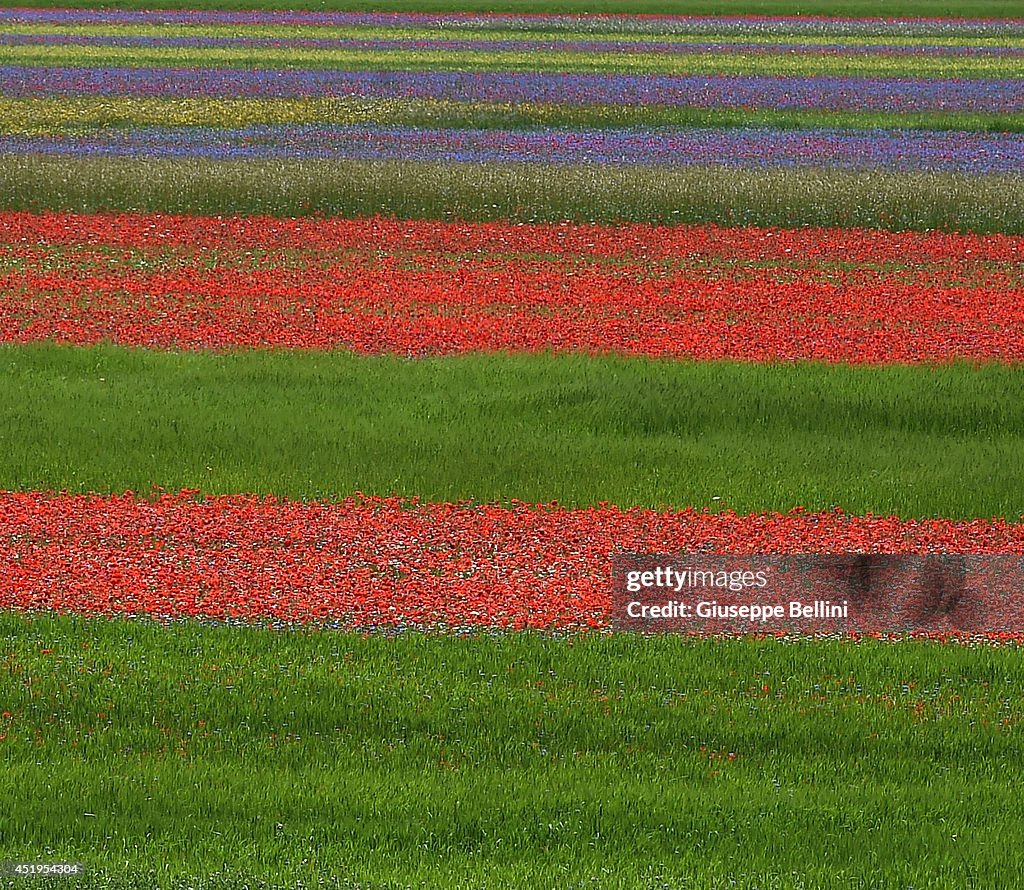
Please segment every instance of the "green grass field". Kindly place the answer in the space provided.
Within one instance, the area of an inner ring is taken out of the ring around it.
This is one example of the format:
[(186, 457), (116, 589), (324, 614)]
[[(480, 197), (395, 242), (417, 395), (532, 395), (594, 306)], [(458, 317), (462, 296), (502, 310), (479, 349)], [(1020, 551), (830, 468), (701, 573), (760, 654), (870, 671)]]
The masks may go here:
[[(160, 0), (159, 9), (295, 9), (351, 11), (416, 12), (485, 12), (569, 14), (595, 13), (608, 14), (713, 15), (785, 15), (884, 16), (1022, 17), (1021, 0), (972, 0), (969, 8), (950, 0), (896, 0), (883, 6), (873, 0), (804, 0), (796, 4), (791, 0), (286, 0)], [(155, 8), (149, 0), (34, 0), (35, 7), (113, 8)], [(0, 7), (24, 5), (23, 0), (0, 0)]]
[(482, 220), (690, 223), (794, 228), (805, 226), (1024, 233), (1024, 183), (1021, 176), (833, 171), (818, 169), (773, 170), (732, 168), (634, 169), (595, 166), (487, 165), (414, 162), (304, 161), (227, 161), (112, 158), (58, 158), (27, 155), (0, 155), (0, 209), (89, 211), (120, 210), (210, 214), (327, 215)]
[(566, 46), (573, 41), (585, 41), (595, 53), (598, 46), (635, 45), (652, 41), (675, 45), (675, 50), (697, 52), (691, 43), (738, 44), (783, 50), (790, 46), (842, 47), (847, 51), (872, 47), (926, 47), (945, 55), (956, 54), (955, 48), (1020, 48), (1024, 43), (1021, 28), (991, 23), (976, 30), (957, 31), (937, 23), (919, 23), (913, 31), (886, 20), (873, 22), (866, 33), (802, 28), (798, 18), (763, 29), (736, 22), (647, 22), (642, 18), (594, 16), (530, 17), (509, 21), (506, 17), (486, 22), (477, 17), (460, 15), (454, 19), (430, 18), (401, 19), (389, 15), (375, 23), (346, 21), (274, 21), (270, 16), (257, 21), (233, 20), (229, 25), (220, 20), (182, 23), (171, 18), (161, 21), (125, 17), (117, 21), (61, 21), (27, 22), (17, 19), (4, 24), (4, 34), (54, 37), (142, 37), (267, 38), (285, 42), (297, 38), (324, 38), (361, 41), (396, 38), (405, 41), (447, 41), (458, 35), (471, 41), (545, 41)]
[(748, 511), (833, 508), (914, 517), (1020, 517), (1024, 510), (1024, 369), (1009, 366), (881, 367), (672, 362), (580, 357), (479, 355), (418, 360), (309, 352), (170, 353), (141, 350), (8, 345), (0, 349), (0, 488), (148, 493), (153, 484), (169, 489), (198, 488), (211, 493), (254, 492), (305, 499), (393, 493), (430, 500), (529, 501), (584, 505), (605, 501), (625, 505), (705, 506)]
[(1017, 650), (914, 644), (696, 640), (597, 635), (562, 639), (530, 635), (361, 637), (351, 634), (4, 615), (0, 693), (2, 845), (5, 857), (81, 861), (93, 877), (74, 886), (305, 887), (937, 888), (1012, 887), (1024, 864), (1020, 722), (1024, 714), (1024, 665)]

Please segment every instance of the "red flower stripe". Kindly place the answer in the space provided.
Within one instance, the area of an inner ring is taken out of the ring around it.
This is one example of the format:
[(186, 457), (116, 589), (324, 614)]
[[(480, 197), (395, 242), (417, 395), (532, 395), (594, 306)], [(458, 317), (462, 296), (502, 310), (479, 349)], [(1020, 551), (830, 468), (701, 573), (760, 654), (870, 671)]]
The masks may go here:
[(691, 226), (552, 224), (443, 222), (434, 220), (408, 221), (383, 218), (345, 219), (340, 218), (208, 217), (149, 214), (100, 214), (0, 212), (0, 244), (100, 244), (126, 248), (187, 246), (194, 249), (287, 250), (329, 251), (368, 247), (387, 252), (415, 250), (427, 253), (443, 253), (590, 255), (608, 257), (678, 258), (698, 254), (753, 260), (781, 261), (796, 257), (852, 263), (935, 263), (946, 265), (981, 260), (1016, 263), (1024, 261), (1024, 237), (946, 233), (893, 232), (857, 229), (801, 229), (793, 230)]
[[(340, 503), (306, 503), (248, 496), (202, 497), (191, 491), (145, 500), (134, 496), (64, 495), (0, 492), (0, 607), (23, 610), (54, 610), (84, 614), (337, 623), (347, 627), (604, 628), (609, 622), (611, 556), (617, 552), (670, 552), (772, 553), (827, 552), (1024, 554), (1024, 525), (997, 520), (951, 521), (848, 516), (842, 512), (738, 515), (601, 506), (583, 509), (516, 503), (508, 506), (432, 503), (358, 496)], [(1024, 597), (992, 603), (993, 636), (1024, 639)]]
[(282, 347), (319, 349), (346, 348), (360, 353), (443, 354), (476, 351), (563, 351), (713, 359), (897, 362), (941, 361), (958, 358), (1024, 361), (1024, 302), (1019, 291), (982, 289), (789, 283), (705, 281), (676, 276), (670, 281), (642, 281), (625, 274), (584, 271), (576, 275), (524, 263), (519, 269), (461, 269), (448, 272), (406, 271), (385, 267), (297, 277), (284, 272), (243, 272), (125, 277), (15, 274), (0, 277), (0, 287), (5, 293), (0, 316), (0, 339), (9, 343), (49, 339), (81, 345), (110, 340), (124, 345), (176, 348)]
[(345, 348), (361, 353), (440, 354), (471, 351), (563, 351), (709, 359), (915, 362), (960, 359), (1024, 361), (1024, 278), (1019, 261), (1024, 238), (862, 232), (733, 230), (693, 228), (429, 224), (374, 220), (264, 220), (0, 214), (8, 245), (0, 254), (9, 271), (0, 276), (0, 340), (12, 343), (51, 339), (78, 345), (110, 340), (125, 345), (173, 348), (287, 347), (320, 349)]

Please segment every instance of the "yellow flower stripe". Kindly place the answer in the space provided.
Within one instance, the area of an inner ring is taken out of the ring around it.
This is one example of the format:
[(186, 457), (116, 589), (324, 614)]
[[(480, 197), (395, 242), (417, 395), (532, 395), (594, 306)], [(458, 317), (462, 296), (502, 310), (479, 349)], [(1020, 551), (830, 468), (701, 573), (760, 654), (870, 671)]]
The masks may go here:
[(2, 49), (6, 64), (20, 65), (137, 66), (287, 68), (335, 68), (343, 70), (422, 70), (591, 72), (654, 74), (726, 74), (907, 76), (957, 78), (1024, 78), (1024, 67), (1019, 59), (1000, 57), (953, 57), (874, 56), (866, 57), (700, 53), (672, 55), (659, 54), (581, 53), (546, 51), (358, 50), (275, 48), (189, 48), (179, 47), (131, 48), (96, 46), (9, 46)]
[(818, 111), (667, 108), (612, 105), (577, 106), (535, 102), (527, 103), (380, 98), (237, 99), (215, 98), (129, 97), (0, 98), (0, 134), (19, 136), (49, 136), (104, 128), (173, 127), (241, 127), (260, 124), (373, 124), (436, 127), (496, 128), (562, 126), (595, 127), (702, 126), (768, 125), (772, 126), (889, 127), (1024, 132), (1024, 114), (914, 113), (894, 115), (883, 112), (836, 112)]
[(565, 112), (560, 106), (529, 103), (510, 104), (426, 100), (336, 98), (268, 99), (97, 97), (42, 98), (13, 99), (0, 97), (0, 131), (12, 135), (45, 135), (62, 131), (99, 127), (182, 126), (233, 127), (255, 124), (368, 123), (409, 123), (436, 119), (439, 124), (449, 123), (452, 117), (470, 118), (476, 115), (517, 115), (530, 117), (540, 123)]

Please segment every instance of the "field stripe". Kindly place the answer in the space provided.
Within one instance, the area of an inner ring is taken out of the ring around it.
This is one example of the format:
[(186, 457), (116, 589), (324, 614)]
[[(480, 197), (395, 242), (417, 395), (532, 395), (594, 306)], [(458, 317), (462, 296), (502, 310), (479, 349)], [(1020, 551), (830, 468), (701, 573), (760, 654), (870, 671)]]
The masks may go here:
[(1024, 81), (1011, 79), (961, 79), (954, 77), (872, 77), (837, 75), (811, 77), (746, 73), (692, 76), (643, 74), (425, 71), (258, 70), (199, 67), (185, 71), (177, 67), (87, 67), (43, 65), (27, 67), (8, 64), (0, 67), (0, 90), (6, 97), (55, 96), (161, 96), (185, 98), (221, 97), (284, 98), (362, 97), (368, 99), (423, 99), (443, 101), (495, 101), (501, 103), (541, 102), (574, 105), (598, 104), (710, 108), (815, 109), (831, 111), (1013, 113), (1024, 111)]
[(0, 46), (41, 46), (147, 48), (331, 50), (497, 52), (571, 52), (584, 60), (589, 54), (689, 54), (720, 53), (812, 55), (822, 57), (942, 57), (951, 61), (964, 56), (1019, 58), (1024, 50), (1024, 39), (1016, 37), (852, 37), (829, 35), (779, 35), (698, 33), (689, 35), (578, 34), (559, 32), (486, 31), (454, 36), (450, 30), (287, 28), (134, 27), (94, 26), (89, 28), (6, 25), (0, 35)]
[(298, 500), (344, 498), (356, 490), (376, 495), (397, 494), (432, 501), (557, 501), (570, 506), (613, 504), (788, 512), (793, 507), (953, 519), (1020, 515), (1024, 479), (1020, 366), (867, 367), (708, 362), (662, 362), (604, 357), (477, 355), (414, 360), (396, 356), (359, 357), (336, 351), (171, 352), (40, 344), (0, 348), (5, 385), (0, 394), (0, 428), (5, 459), (0, 465), (0, 489), (106, 491), (195, 488), (212, 493), (269, 493)]
[(1024, 233), (1024, 192), (1020, 176), (840, 171), (695, 167), (677, 169), (580, 166), (553, 168), (528, 164), (491, 165), (299, 160), (212, 161), (204, 159), (70, 158), (0, 155), (0, 207), (10, 210), (142, 211), (205, 214), (268, 214), (284, 217), (321, 215), (349, 217), (383, 215), (406, 219), (543, 221), (689, 223), (792, 228), (801, 226)]
[[(738, 2), (724, 15), (720, 3), (703, 3), (698, 0), (603, 0), (598, 8), (559, 10), (560, 6), (579, 6), (582, 0), (550, 0), (531, 9), (529, 0), (414, 0), (376, 0), (377, 12), (366, 11), (365, 0), (329, 0), (310, 10), (300, 0), (284, 8), (271, 1), (187, 3), (183, 0), (167, 0), (160, 10), (147, 9), (139, 0), (113, 0), (97, 10), (98, 0), (80, 0), (72, 5), (53, 6), (40, 2), (33, 7), (19, 6), (0, 8), (0, 16), (4, 21), (117, 25), (144, 22), (159, 24), (299, 25), (380, 27), (431, 26), (443, 22), (445, 27), (475, 30), (498, 26), (529, 30), (562, 29), (600, 32), (628, 30), (663, 33), (701, 31), (808, 33), (845, 33), (998, 34), (1024, 32), (1024, 22), (1013, 0), (977, 0), (972, 5), (973, 17), (950, 18), (946, 7), (939, 2), (895, 0), (880, 18), (875, 11), (844, 12), (842, 0), (832, 0), (829, 10), (814, 12), (809, 8), (794, 16), (789, 2), (779, 3), (779, 11), (766, 10), (763, 0), (748, 12)], [(704, 6), (718, 7), (710, 13)], [(643, 7), (662, 6), (658, 11)]]
[(419, 71), (593, 73), (649, 75), (732, 75), (884, 77), (925, 77), (955, 79), (1024, 79), (1019, 61), (1015, 58), (960, 56), (955, 58), (866, 56), (849, 59), (837, 56), (742, 53), (694, 53), (686, 55), (593, 53), (540, 50), (523, 53), (512, 51), (403, 49), (395, 51), (361, 49), (233, 48), (62, 46), (7, 46), (2, 54), (9, 64), (31, 67), (126, 67), (233, 68), (270, 70), (302, 68), (359, 71)]
[(1024, 239), (1005, 237), (895, 235), (871, 231), (539, 226), (398, 223), (384, 219), (283, 222), (262, 218), (240, 221), (175, 217), (0, 214), (0, 233), (11, 246), (0, 250), (0, 342), (112, 343), (159, 348), (267, 348), (346, 349), (365, 354), (438, 355), (469, 352), (582, 352), (715, 360), (889, 363), (941, 362), (959, 359), (1024, 362), (1024, 312), (1020, 300)]
[(524, 131), (459, 129), (357, 125), (288, 124), (284, 125), (253, 125), (242, 128), (147, 127), (127, 130), (117, 129), (53, 137), (0, 135), (0, 154), (121, 157), (244, 159), (392, 160), (428, 163), (537, 164), (548, 166), (610, 165), (673, 168), (692, 166), (811, 168), (981, 174), (1015, 174), (1024, 172), (1024, 135), (1014, 134), (880, 130), (774, 130), (762, 127), (721, 129), (643, 130)]
[[(688, 510), (676, 513), (602, 508), (579, 511), (521, 505), (509, 508), (369, 499), (333, 504), (305, 504), (240, 497), (208, 498), (166, 495), (152, 502), (120, 498), (0, 493), (0, 558), (7, 567), (0, 585), (0, 606), (10, 609), (161, 617), (323, 622), (348, 627), (476, 627), (566, 629), (606, 627), (611, 607), (611, 560), (613, 552), (914, 552), (1024, 553), (1024, 525), (993, 522), (906, 521), (827, 514), (734, 516)], [(1024, 600), (987, 604), (971, 625), (978, 634), (1023, 640)], [(933, 634), (962, 631), (956, 615), (944, 614), (918, 622), (915, 631)], [(884, 630), (873, 612), (859, 627), (860, 632)]]
[(759, 108), (712, 108), (535, 102), (461, 101), (457, 100), (347, 97), (294, 99), (280, 98), (149, 97), (133, 96), (84, 96), (9, 98), (0, 96), (0, 133), (19, 136), (79, 135), (105, 128), (119, 130), (150, 126), (230, 128), (256, 124), (370, 124), (430, 128), (527, 130), (540, 128), (727, 127), (759, 126), (780, 129), (855, 129), (946, 130), (1008, 133), (1024, 131), (1024, 113), (843, 111)]
[[(880, 888), (919, 886), (956, 890), (982, 875), (994, 886), (1012, 886), (1021, 868), (1020, 732), (1024, 686), (1019, 647), (928, 643), (748, 640), (741, 643), (633, 635), (508, 633), (367, 635), (298, 629), (292, 632), (188, 622), (119, 621), (0, 613), (7, 669), (0, 673), (0, 744), (8, 780), (0, 788), (13, 856), (49, 848), (85, 864), (87, 890), (114, 887), (289, 890), (319, 884), (328, 889), (421, 885), (459, 890), (587, 885), (617, 890), (687, 885), (755, 887), (776, 879), (780, 866), (805, 885), (836, 890), (847, 875), (871, 873)], [(704, 841), (739, 824), (745, 828), (714, 844)]]

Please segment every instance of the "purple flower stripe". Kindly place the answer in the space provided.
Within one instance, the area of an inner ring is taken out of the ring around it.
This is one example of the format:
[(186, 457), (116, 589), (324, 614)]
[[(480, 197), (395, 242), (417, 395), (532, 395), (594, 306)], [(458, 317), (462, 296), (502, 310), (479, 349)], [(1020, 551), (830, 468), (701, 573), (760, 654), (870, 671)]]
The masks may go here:
[(641, 166), (677, 166), (713, 164), (747, 167), (795, 167), (818, 166), (839, 169), (878, 169), (976, 173), (1024, 173), (1024, 135), (918, 131), (852, 130), (691, 129), (674, 131), (563, 131), (427, 130), (397, 127), (324, 126), (260, 126), (233, 129), (185, 128), (149, 128), (61, 138), (1, 137), (0, 152), (151, 157), (261, 158), (388, 159), (444, 162), (578, 164)]
[(220, 69), (36, 67), (0, 66), (0, 94), (10, 97), (97, 95), (113, 96), (236, 97), (294, 98), (313, 97), (408, 98), (466, 101), (560, 103), (571, 105), (618, 104), (710, 108), (855, 110), (897, 112), (934, 111), (1000, 113), (1024, 112), (1024, 80), (947, 79), (935, 80), (903, 78), (724, 76), (660, 76), (507, 72), (375, 72)]
[(72, 46), (215, 48), (355, 49), (379, 51), (431, 50), (501, 52), (559, 51), (586, 54), (612, 53), (619, 54), (682, 54), (709, 53), (767, 55), (793, 54), (827, 57), (918, 57), (922, 56), (957, 57), (986, 56), (1008, 58), (1024, 58), (1024, 47), (916, 45), (911, 46), (778, 43), (762, 43), (711, 41), (698, 42), (690, 41), (536, 40), (412, 39), (197, 37), (160, 37), (50, 34), (24, 35), (0, 35), (0, 46)]
[(883, 36), (918, 35), (1024, 35), (1024, 18), (1006, 19), (853, 19), (797, 16), (785, 17), (736, 16), (720, 17), (650, 16), (627, 17), (612, 15), (575, 16), (557, 15), (386, 13), (305, 12), (301, 11), (225, 11), (203, 10), (177, 11), (2, 8), (0, 12), (0, 29), (5, 24), (165, 24), (290, 25), (352, 27), (360, 26), (405, 28), (442, 27), (474, 29), (560, 30), (664, 34), (690, 33), (811, 34), (875, 34)]

